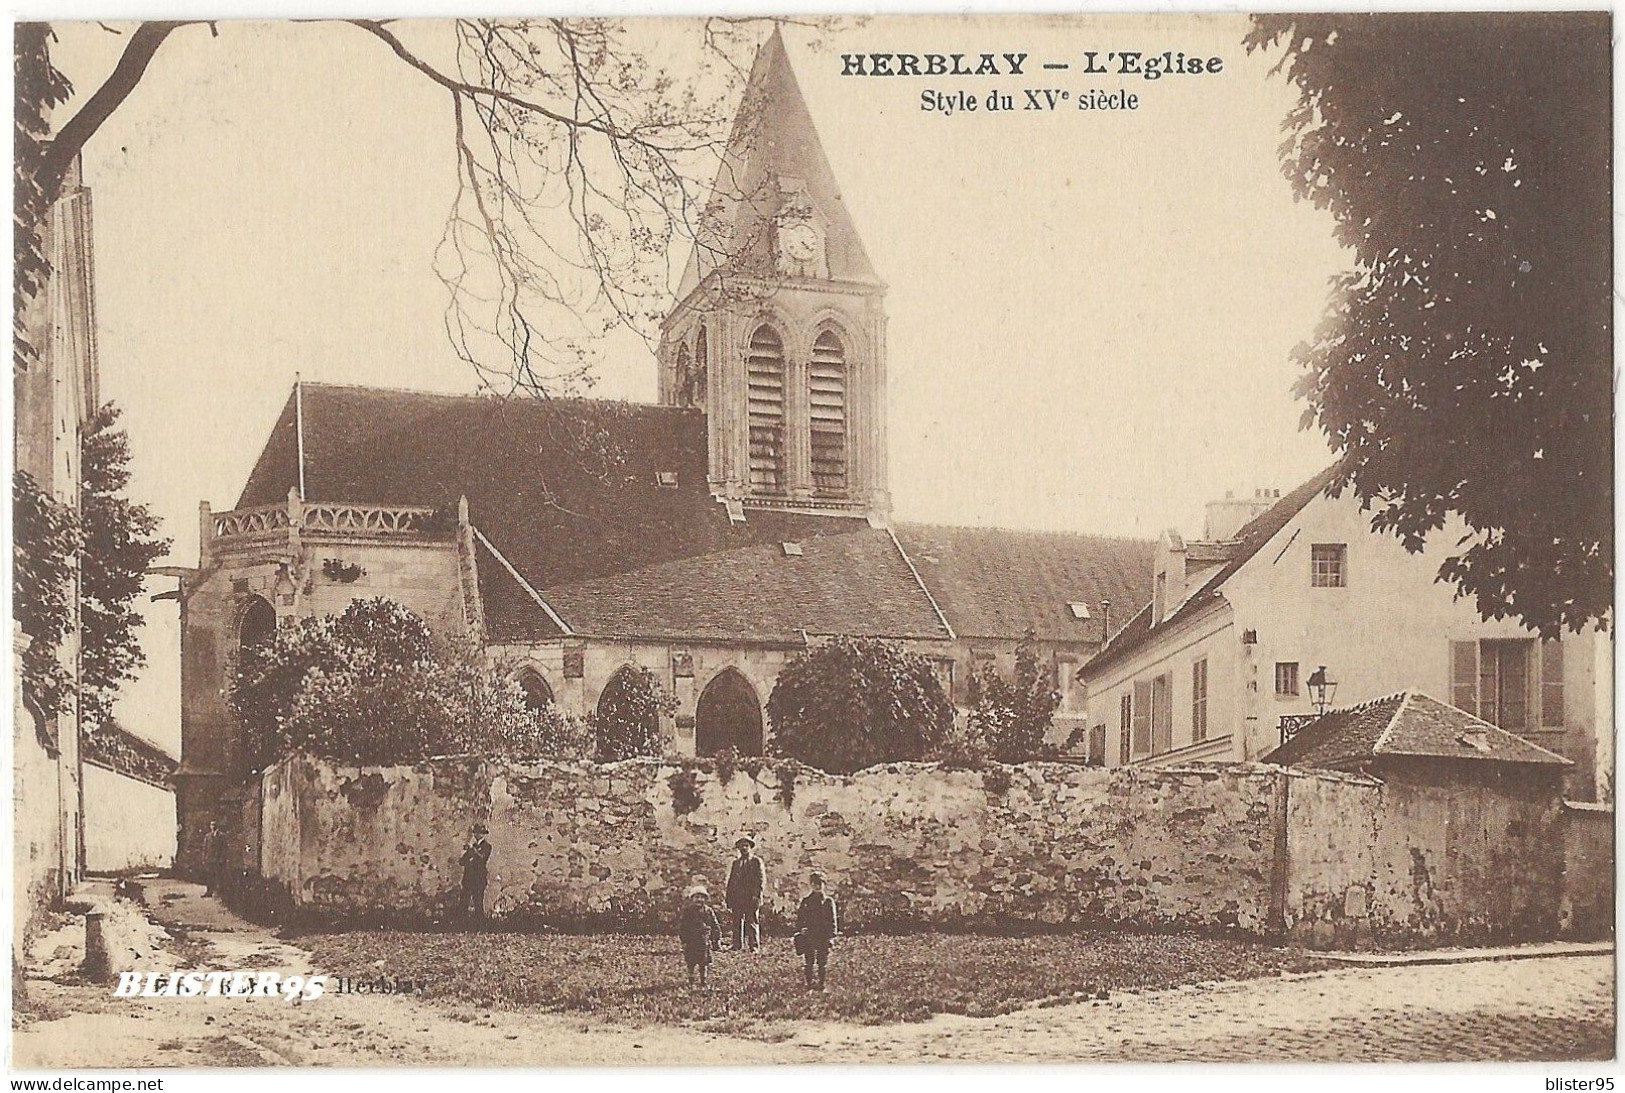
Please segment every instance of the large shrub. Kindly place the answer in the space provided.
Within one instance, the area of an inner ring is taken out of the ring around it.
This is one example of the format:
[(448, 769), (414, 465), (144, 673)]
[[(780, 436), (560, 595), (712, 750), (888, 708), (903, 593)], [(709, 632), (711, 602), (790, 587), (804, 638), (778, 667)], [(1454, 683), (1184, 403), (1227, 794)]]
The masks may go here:
[(409, 762), (437, 754), (476, 753), (517, 757), (580, 758), (590, 753), (590, 735), (584, 726), (553, 708), (534, 710), (527, 706), (522, 689), (497, 666), (488, 663), (472, 645), (437, 643), (421, 617), (390, 600), (355, 601), (341, 614), (301, 620), (296, 626), (279, 629), (267, 642), (246, 647), (233, 667), (229, 704), (245, 731), (251, 764), (260, 768), (294, 751), (367, 764)]
[(73, 698), (73, 678), (59, 658), (61, 646), (74, 625), (74, 568), (80, 545), (80, 524), (75, 510), (44, 491), (28, 472), (16, 471), (13, 481), (13, 615), (30, 642), (20, 657), (22, 695), (29, 708), (41, 715), (60, 713)]
[(774, 751), (826, 771), (846, 773), (879, 763), (920, 760), (938, 748), (951, 729), (954, 709), (929, 659), (879, 639), (838, 638), (797, 655), (782, 670), (768, 702)]
[(596, 754), (600, 761), (609, 762), (641, 756), (659, 755), (661, 751), (660, 725), (662, 716), (672, 714), (676, 708), (675, 699), (667, 693), (654, 672), (641, 666), (628, 666), (617, 672), (606, 687), (590, 720), (596, 743)]
[(1052, 686), (1049, 670), (1040, 663), (1035, 642), (1030, 635), (1017, 646), (1014, 675), (1007, 680), (991, 667), (985, 668), (971, 678), (972, 707), (968, 719), (968, 736), (984, 743), (993, 758), (1007, 762), (1020, 762), (1034, 758), (1041, 753), (1061, 696)]

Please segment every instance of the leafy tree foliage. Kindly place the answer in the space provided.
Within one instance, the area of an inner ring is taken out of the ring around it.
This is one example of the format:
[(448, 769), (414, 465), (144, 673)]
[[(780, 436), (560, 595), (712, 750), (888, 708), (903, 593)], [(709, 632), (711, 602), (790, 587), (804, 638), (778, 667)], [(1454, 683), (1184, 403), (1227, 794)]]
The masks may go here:
[(626, 666), (612, 677), (589, 720), (596, 740), (596, 751), (599, 761), (610, 762), (641, 756), (659, 755), (661, 751), (660, 725), (662, 716), (675, 712), (677, 702), (664, 689), (654, 672), (641, 666)]
[(845, 773), (880, 763), (921, 760), (941, 745), (953, 725), (953, 706), (928, 659), (881, 639), (837, 638), (795, 656), (780, 673), (767, 705), (774, 732), (772, 744), (777, 752), (825, 771)]
[(1017, 647), (1014, 676), (1007, 680), (991, 667), (985, 668), (971, 679), (973, 706), (968, 719), (968, 735), (973, 740), (982, 741), (995, 759), (1006, 762), (1030, 760), (1041, 753), (1061, 696), (1051, 685), (1050, 673), (1040, 662), (1036, 645), (1030, 633)]
[(126, 431), (115, 427), (121, 410), (111, 403), (102, 406), (86, 423), (81, 434), (81, 516), (83, 535), (81, 566), (81, 714), (90, 729), (112, 723), (112, 703), (122, 682), (133, 679), (146, 662), (137, 637), (144, 617), (133, 607), (142, 592), (146, 569), (170, 550), (170, 540), (156, 537), (159, 521), (146, 507), (128, 499), (130, 449)]
[(1350, 488), (1373, 509), (1372, 528), (1394, 534), (1414, 552), (1456, 512), (1470, 529), (1438, 572), (1488, 618), (1515, 617), (1549, 635), (1602, 618), (1611, 608), (1613, 576), (1610, 291), (1610, 39), (1608, 14), (1355, 15), (1256, 16), (1247, 49), (1282, 48), (1280, 68), (1301, 94), (1287, 121), (1282, 164), (1299, 197), (1331, 212), (1355, 266), (1334, 281), (1328, 315), (1297, 356), (1306, 371), (1296, 389), (1309, 403), (1304, 426), (1318, 425), (1344, 458), (1332, 489)]
[(43, 253), (41, 233), (47, 212), (56, 195), (55, 187), (48, 187), (39, 175), (50, 136), (49, 112), (65, 101), (72, 90), (68, 80), (50, 63), (49, 46), (54, 36), (48, 25), (41, 23), (17, 23), (14, 28), (14, 369), (25, 367), (35, 359), (36, 349), (25, 337), (24, 309), (43, 285), (50, 267)]
[(61, 644), (74, 626), (74, 568), (80, 541), (78, 516), (74, 510), (45, 492), (27, 472), (17, 471), (13, 483), (13, 540), (14, 548), (13, 613), (29, 643), (21, 657), (22, 690), (25, 703), (38, 714), (51, 715), (66, 709), (73, 695), (73, 678), (60, 661)]
[(421, 617), (390, 600), (356, 600), (341, 614), (301, 620), (298, 625), (277, 630), (270, 640), (244, 648), (233, 668), (228, 702), (247, 735), (252, 765), (261, 767), (295, 751), (362, 764), (410, 762), (433, 755), (472, 753), (523, 757), (580, 758), (588, 754), (591, 737), (584, 726), (555, 709), (531, 710), (521, 688), (501, 667), (487, 664), (472, 645), (437, 644)]

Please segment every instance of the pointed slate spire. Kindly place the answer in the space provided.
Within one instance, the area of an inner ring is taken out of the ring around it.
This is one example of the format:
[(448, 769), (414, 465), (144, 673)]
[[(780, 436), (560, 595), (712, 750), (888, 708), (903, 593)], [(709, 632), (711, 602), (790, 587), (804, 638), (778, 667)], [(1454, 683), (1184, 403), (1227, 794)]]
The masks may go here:
[(881, 284), (846, 208), (792, 68), (780, 30), (777, 25), (756, 56), (710, 200), (700, 241), (690, 256), (677, 296), (685, 299), (714, 269), (725, 268), (766, 274), (771, 270), (771, 226), (789, 194), (810, 204), (823, 222), (830, 279), (869, 285)]

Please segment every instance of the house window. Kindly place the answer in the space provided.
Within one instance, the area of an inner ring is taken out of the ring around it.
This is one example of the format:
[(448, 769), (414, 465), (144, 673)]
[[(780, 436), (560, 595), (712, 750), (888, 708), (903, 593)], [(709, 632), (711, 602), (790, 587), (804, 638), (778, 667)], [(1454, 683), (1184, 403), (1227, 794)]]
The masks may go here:
[(843, 344), (835, 331), (825, 330), (816, 339), (808, 366), (809, 419), (811, 468), (815, 490), (824, 495), (843, 495), (847, 489), (847, 367)]
[(1299, 666), (1297, 662), (1277, 662), (1275, 666), (1275, 694), (1279, 697), (1290, 697), (1299, 695)]
[(782, 342), (776, 331), (765, 325), (758, 328), (751, 337), (747, 358), (747, 392), (749, 431), (749, 467), (751, 488), (758, 493), (783, 493), (785, 484), (785, 362)]
[(1106, 766), (1106, 749), (1107, 729), (1105, 724), (1101, 723), (1092, 727), (1089, 734), (1087, 762), (1091, 766)]
[(1315, 544), (1311, 546), (1312, 587), (1346, 587), (1346, 544)]
[(1542, 727), (1555, 728), (1564, 726), (1564, 677), (1563, 646), (1560, 640), (1548, 640), (1541, 643), (1541, 722)]
[(1192, 743), (1204, 741), (1207, 736), (1207, 712), (1208, 664), (1206, 657), (1195, 661), (1192, 667)]
[(1172, 687), (1173, 677), (1171, 673), (1165, 673), (1154, 678), (1152, 682), (1152, 751), (1159, 754), (1172, 749), (1172, 726), (1173, 714)]
[(1129, 765), (1132, 756), (1131, 743), (1132, 719), (1132, 696), (1126, 692), (1120, 699), (1119, 744), (1119, 765)]
[(1479, 652), (1479, 717), (1505, 729), (1517, 732), (1527, 731), (1530, 723), (1530, 654), (1532, 643), (1528, 641), (1482, 641)]
[[(1536, 689), (1533, 678), (1533, 640), (1515, 639), (1455, 642), (1450, 643), (1451, 677), (1451, 704), (1509, 731), (1524, 733), (1533, 726), (1536, 709), (1531, 705), (1538, 698), (1543, 722), (1547, 695), (1544, 685)], [(1561, 687), (1561, 663), (1553, 674)], [(1554, 696), (1561, 705), (1560, 688)]]

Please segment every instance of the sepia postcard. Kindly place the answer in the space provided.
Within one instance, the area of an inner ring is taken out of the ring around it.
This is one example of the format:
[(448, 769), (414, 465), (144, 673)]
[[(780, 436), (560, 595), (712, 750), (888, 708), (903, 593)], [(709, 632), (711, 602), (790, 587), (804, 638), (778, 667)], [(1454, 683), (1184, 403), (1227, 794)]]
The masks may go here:
[(1611, 12), (1245, 14), (403, 18), (15, 23), (10, 1066), (16, 1070), (968, 1063), (1586, 1062), (1545, 1089), (1609, 1089), (1616, 1050)]

